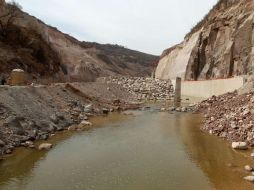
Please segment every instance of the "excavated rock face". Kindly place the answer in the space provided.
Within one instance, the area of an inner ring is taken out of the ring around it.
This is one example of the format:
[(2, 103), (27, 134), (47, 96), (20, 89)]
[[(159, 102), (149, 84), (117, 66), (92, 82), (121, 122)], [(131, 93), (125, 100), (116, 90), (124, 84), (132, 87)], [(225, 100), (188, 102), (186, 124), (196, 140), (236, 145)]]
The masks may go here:
[(188, 80), (198, 80), (220, 78), (225, 78), (233, 76), (251, 74), (254, 68), (254, 32), (253, 28), (254, 20), (254, 1), (250, 0), (220, 0), (205, 18), (189, 33), (181, 44), (165, 51), (162, 55), (156, 71), (156, 77), (164, 79), (172, 79), (178, 76)]

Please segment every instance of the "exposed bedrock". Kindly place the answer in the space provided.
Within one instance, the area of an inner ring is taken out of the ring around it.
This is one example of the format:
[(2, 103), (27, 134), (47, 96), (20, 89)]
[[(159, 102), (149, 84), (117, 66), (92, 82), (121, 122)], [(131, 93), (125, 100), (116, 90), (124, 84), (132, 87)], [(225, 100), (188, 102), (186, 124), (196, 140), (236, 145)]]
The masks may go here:
[(221, 0), (197, 26), (187, 35), (182, 43), (164, 51), (160, 59), (156, 72), (156, 77), (162, 79), (173, 79), (176, 77), (181, 77), (187, 80), (199, 80), (221, 78), (225, 78), (240, 75), (252, 74), (254, 63), (254, 32), (253, 28), (254, 20), (254, 1), (247, 0), (223, 1)]

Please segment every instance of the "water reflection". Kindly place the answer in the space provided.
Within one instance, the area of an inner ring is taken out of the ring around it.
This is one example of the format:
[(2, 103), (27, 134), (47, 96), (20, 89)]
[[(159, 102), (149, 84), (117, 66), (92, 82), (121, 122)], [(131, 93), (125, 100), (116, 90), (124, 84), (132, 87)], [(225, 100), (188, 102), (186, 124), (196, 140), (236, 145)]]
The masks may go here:
[(187, 151), (195, 163), (203, 170), (210, 180), (214, 185), (216, 189), (231, 190), (243, 190), (250, 189), (254, 188), (253, 184), (248, 183), (242, 179), (242, 178), (248, 174), (243, 170), (245, 164), (251, 163), (251, 161), (248, 157), (249, 153), (237, 152), (232, 150), (229, 144), (225, 141), (216, 137), (201, 132), (196, 126), (200, 125), (200, 116), (191, 114), (192, 115), (182, 116), (179, 126), (181, 126), (178, 131), (181, 138), (185, 146)]
[[(0, 164), (0, 189), (9, 190), (54, 190), (56, 189), (67, 190), (71, 189), (86, 190), (92, 189), (97, 190), (143, 190), (168, 190), (191, 189), (195, 190), (212, 189), (240, 189), (248, 189), (253, 186), (241, 180), (242, 173), (238, 171), (245, 164), (247, 160), (240, 155), (233, 152), (223, 141), (200, 132), (198, 128), (200, 120), (199, 115), (187, 114), (179, 114), (160, 113), (153, 111), (142, 111), (140, 112), (134, 112), (135, 116), (114, 115), (104, 118), (96, 118), (95, 122), (95, 126), (104, 128), (97, 128), (89, 132), (69, 134), (69, 133), (59, 135), (51, 141), (57, 145), (49, 153), (21, 149), (8, 159)], [(240, 167), (228, 167), (229, 163)]]
[[(33, 173), (36, 168), (39, 167), (40, 163), (45, 161), (47, 157), (48, 152), (44, 151), (39, 151), (31, 149), (19, 148), (13, 154), (9, 156), (4, 160), (0, 161), (0, 190), (2, 185), (4, 190), (11, 189), (15, 189), (26, 185), (33, 176)], [(109, 117), (105, 117), (93, 118), (91, 122), (95, 122), (95, 127), (102, 127), (104, 124), (109, 123), (115, 127), (120, 126), (114, 123), (126, 120), (131, 115), (121, 114), (113, 114)], [(70, 137), (75, 138), (75, 135), (80, 135), (74, 132), (67, 132), (63, 133), (59, 133), (53, 138), (48, 141), (48, 142), (59, 145), (69, 139)], [(92, 133), (92, 129), (91, 131), (84, 133)], [(42, 142), (37, 142), (37, 145), (41, 143)], [(54, 147), (51, 151), (54, 151)]]

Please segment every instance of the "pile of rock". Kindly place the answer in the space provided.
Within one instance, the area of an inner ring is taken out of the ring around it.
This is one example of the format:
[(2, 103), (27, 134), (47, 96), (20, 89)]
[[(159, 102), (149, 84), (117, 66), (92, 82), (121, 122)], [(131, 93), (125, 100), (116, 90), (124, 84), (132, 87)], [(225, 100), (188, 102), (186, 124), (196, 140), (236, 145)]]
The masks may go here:
[(80, 131), (90, 129), (92, 124), (88, 121), (90, 117), (103, 114), (107, 114), (110, 112), (129, 109), (136, 109), (141, 106), (131, 100), (136, 100), (124, 89), (115, 84), (107, 85), (100, 83), (69, 83), (67, 84), (53, 84), (49, 86), (39, 86), (13, 87), (5, 86), (0, 89), (0, 157), (5, 154), (10, 154), (15, 148), (21, 146), (31, 148), (35, 148), (34, 141), (39, 140), (45, 140), (54, 135), (57, 131), (70, 130)]
[[(219, 96), (214, 96), (209, 99), (202, 102), (196, 106), (196, 110), (205, 114), (203, 124), (201, 130), (207, 131), (211, 134), (224, 138), (232, 142), (232, 148), (236, 150), (247, 150), (250, 146), (254, 147), (254, 92), (251, 92), (243, 94), (238, 94), (236, 90), (235, 92), (229, 93)], [(244, 178), (244, 180), (254, 182), (254, 169), (251, 165), (247, 165), (243, 168), (250, 174)], [(254, 160), (254, 152), (250, 155)]]
[(100, 78), (99, 81), (109, 83), (117, 84), (121, 86), (136, 97), (137, 100), (170, 100), (174, 96), (173, 89), (173, 85), (172, 85), (170, 80), (164, 80), (148, 78), (138, 77), (108, 77), (106, 78)]
[[(247, 173), (248, 171), (249, 175), (243, 178), (245, 179), (245, 180), (250, 182), (254, 182), (254, 168), (252, 166), (248, 165), (247, 164), (244, 168)], [(251, 154), (252, 159), (254, 159), (254, 153)]]
[(31, 120), (21, 117), (14, 116), (10, 116), (6, 119), (2, 127), (0, 127), (0, 155), (12, 153), (15, 147), (22, 147), (20, 146), (31, 148), (35, 148), (33, 141), (38, 140), (47, 140), (53, 133), (57, 131), (61, 131), (71, 124), (70, 120), (66, 119), (66, 117), (59, 113), (55, 113), (47, 120), (35, 121), (31, 119)]
[[(17, 147), (22, 147), (35, 148), (34, 141), (37, 140), (47, 140), (51, 136), (57, 131), (70, 130), (75, 130), (80, 131), (83, 127), (83, 130), (92, 125), (88, 120), (88, 117), (96, 113), (96, 109), (93, 108), (93, 104), (82, 105), (81, 102), (75, 101), (71, 101), (68, 106), (67, 113), (60, 113), (58, 112), (53, 114), (46, 120), (37, 120), (29, 119), (22, 117), (12, 116), (8, 116), (4, 121), (3, 126), (0, 127), (0, 156), (4, 154), (9, 154)], [(99, 111), (103, 112), (103, 110), (97, 110)], [(39, 149), (45, 149), (40, 147), (39, 147)]]
[(187, 112), (192, 112), (193, 110), (193, 106), (189, 106), (187, 107), (181, 106), (183, 107), (178, 107), (177, 108), (175, 107), (164, 108), (163, 106), (160, 110), (162, 112), (171, 112), (169, 113), (176, 112), (184, 112), (182, 113)]
[(240, 95), (236, 92), (232, 92), (218, 97), (214, 96), (209, 99), (204, 101), (197, 105), (196, 110), (204, 113), (204, 122), (202, 126), (202, 129), (210, 133), (226, 139), (232, 142), (245, 142), (249, 146), (254, 146), (254, 92), (249, 93)]

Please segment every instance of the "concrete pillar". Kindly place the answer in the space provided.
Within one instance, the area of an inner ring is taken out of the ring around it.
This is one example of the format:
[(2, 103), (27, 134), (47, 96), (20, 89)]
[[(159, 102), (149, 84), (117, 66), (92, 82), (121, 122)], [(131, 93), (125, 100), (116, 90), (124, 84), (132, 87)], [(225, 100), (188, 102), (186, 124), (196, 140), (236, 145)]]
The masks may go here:
[(174, 101), (174, 105), (176, 108), (181, 106), (181, 78), (179, 77), (176, 78), (175, 89), (175, 94)]
[(152, 70), (151, 78), (154, 79), (155, 79), (155, 70)]

